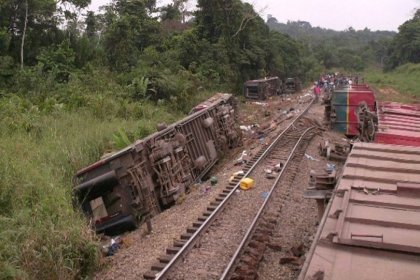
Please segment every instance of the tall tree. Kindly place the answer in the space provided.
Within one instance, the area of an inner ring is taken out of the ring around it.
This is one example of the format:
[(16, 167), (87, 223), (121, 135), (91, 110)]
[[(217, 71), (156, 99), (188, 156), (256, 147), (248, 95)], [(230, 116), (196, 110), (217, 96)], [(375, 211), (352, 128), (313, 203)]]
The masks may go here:
[(418, 9), (414, 16), (411, 20), (407, 21), (399, 27), (399, 33), (395, 37), (392, 42), (389, 51), (389, 59), (387, 63), (387, 69), (391, 69), (396, 67), (399, 65), (410, 62), (413, 63), (420, 63), (420, 9)]
[[(61, 1), (53, 0), (3, 0), (0, 4), (0, 29), (5, 28), (10, 37), (10, 43), (8, 53), (10, 55), (20, 62), (22, 68), (28, 58), (33, 61), (39, 52), (42, 46), (47, 46), (52, 43), (50, 40), (56, 36), (52, 33), (60, 33), (58, 27), (60, 22), (59, 17), (65, 13), (64, 6), (71, 6), (77, 8), (82, 8), (87, 6), (91, 0), (65, 0)], [(30, 48), (26, 47), (29, 43)], [(55, 43), (61, 43), (56, 41)]]

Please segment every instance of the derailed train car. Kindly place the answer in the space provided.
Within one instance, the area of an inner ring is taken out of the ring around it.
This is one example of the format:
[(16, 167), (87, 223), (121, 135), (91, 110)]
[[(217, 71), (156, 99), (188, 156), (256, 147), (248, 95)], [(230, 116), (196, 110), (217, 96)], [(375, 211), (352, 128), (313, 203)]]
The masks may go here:
[(325, 280), (394, 279), (419, 279), (420, 273), (420, 222), (418, 218), (420, 207), (420, 148), (407, 146), (372, 143), (356, 143), (347, 159), (340, 179), (324, 214), (316, 235), (298, 280), (308, 280), (321, 279)]
[(264, 100), (271, 96), (279, 95), (283, 92), (282, 85), (282, 81), (277, 77), (271, 77), (262, 79), (254, 80), (249, 80), (244, 83), (244, 96), (249, 99)]
[(129, 228), (133, 228), (151, 216), (155, 215), (165, 208), (169, 206), (195, 182), (206, 174), (227, 149), (235, 147), (241, 144), (241, 134), (237, 128), (235, 119), (236, 113), (233, 96), (229, 94), (218, 94), (212, 98), (196, 107), (192, 114), (181, 120), (143, 139), (112, 155), (78, 171), (75, 177), (76, 183), (74, 189), (76, 201), (81, 207), (83, 211), (90, 219), (96, 232), (114, 233)]

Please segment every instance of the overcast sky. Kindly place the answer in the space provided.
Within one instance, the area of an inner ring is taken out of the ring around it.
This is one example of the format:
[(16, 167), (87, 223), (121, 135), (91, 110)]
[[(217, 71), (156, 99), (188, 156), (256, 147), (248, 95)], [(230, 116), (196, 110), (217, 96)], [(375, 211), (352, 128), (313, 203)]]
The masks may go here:
[[(289, 20), (295, 21), (301, 20), (310, 22), (312, 26), (318, 26), (338, 30), (342, 30), (346, 29), (350, 26), (357, 30), (367, 27), (372, 30), (386, 30), (397, 31), (400, 25), (413, 17), (416, 8), (420, 8), (420, 0), (353, 0), (349, 1), (337, 0), (249, 0), (248, 2), (253, 4), (255, 8), (265, 20), (268, 13), (276, 18), (280, 22), (286, 23)], [(99, 6), (109, 3), (111, 0), (92, 0), (91, 9), (96, 11)], [(161, 5), (172, 2), (170, 0), (158, 0), (158, 5)], [(195, 5), (194, 0), (191, 0), (190, 6), (192, 9)]]

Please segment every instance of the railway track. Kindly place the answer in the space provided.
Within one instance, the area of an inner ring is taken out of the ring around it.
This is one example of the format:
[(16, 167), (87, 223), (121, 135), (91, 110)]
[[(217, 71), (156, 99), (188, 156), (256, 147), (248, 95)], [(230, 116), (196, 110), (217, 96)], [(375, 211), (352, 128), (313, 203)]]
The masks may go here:
[[(255, 229), (257, 224), (269, 230), (275, 219), (274, 212), (266, 211), (269, 200), (279, 202), (287, 193), (297, 169), (298, 164), (304, 152), (304, 148), (313, 134), (314, 128), (310, 122), (306, 121), (302, 117), (311, 105), (310, 103), (302, 112), (269, 146), (265, 146), (243, 167), (244, 175), (236, 175), (233, 180), (228, 184), (214, 201), (210, 203), (205, 212), (180, 236), (179, 240), (175, 240), (172, 247), (166, 249), (166, 254), (158, 258), (158, 262), (152, 266), (150, 271), (143, 274), (144, 279), (217, 279), (221, 276), (230, 277), (234, 271), (242, 252), (247, 252), (246, 246), (257, 244), (252, 239), (260, 231)], [(245, 177), (256, 178), (258, 192), (254, 190), (238, 193), (240, 180)], [(266, 167), (276, 165), (282, 167), (281, 171), (275, 176), (264, 176)], [(263, 212), (270, 218), (264, 218), (269, 222), (261, 221), (256, 217), (262, 217)], [(281, 183), (288, 186), (277, 191), (276, 186)], [(233, 254), (234, 260), (228, 261)], [(230, 266), (225, 270), (227, 262)], [(247, 228), (250, 223), (252, 228)]]
[(278, 216), (282, 209), (293, 187), (294, 178), (299, 171), (299, 166), (305, 152), (307, 145), (314, 135), (313, 126), (303, 132), (293, 148), (286, 162), (286, 166), (284, 167), (274, 183), (265, 201), (261, 207), (247, 231), (238, 248), (231, 259), (220, 279), (258, 279), (258, 270), (259, 264), (263, 257), (268, 244), (278, 221)]

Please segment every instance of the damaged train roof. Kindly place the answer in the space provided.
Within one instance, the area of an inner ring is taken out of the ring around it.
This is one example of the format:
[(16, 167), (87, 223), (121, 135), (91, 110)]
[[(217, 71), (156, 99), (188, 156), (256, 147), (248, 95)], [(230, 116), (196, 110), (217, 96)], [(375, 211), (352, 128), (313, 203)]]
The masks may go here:
[(420, 272), (420, 168), (420, 148), (370, 143), (356, 143), (347, 160), (340, 181), (324, 215), (313, 244), (301, 273), (300, 279), (342, 279), (346, 280), (367, 279), (418, 279)]
[(377, 110), (378, 116), (378, 130), (375, 136), (375, 143), (383, 143), (403, 145), (414, 146), (420, 146), (420, 105), (404, 104), (392, 102), (380, 102)]

